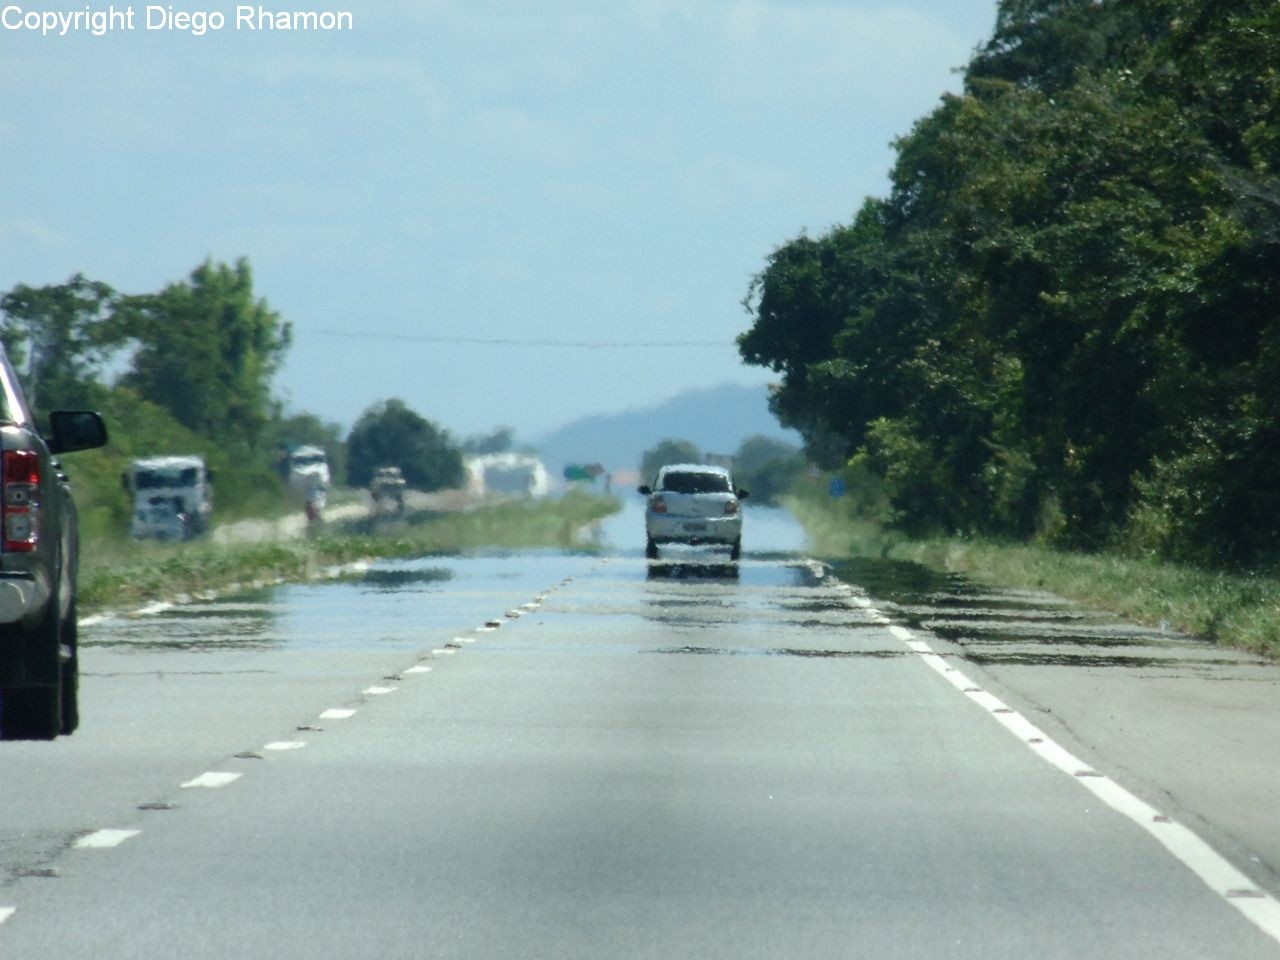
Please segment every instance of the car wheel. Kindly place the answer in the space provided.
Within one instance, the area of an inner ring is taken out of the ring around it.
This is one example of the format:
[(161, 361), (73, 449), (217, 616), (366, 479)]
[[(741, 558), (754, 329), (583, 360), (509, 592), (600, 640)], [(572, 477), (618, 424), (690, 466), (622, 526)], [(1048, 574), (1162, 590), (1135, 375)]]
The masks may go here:
[[(0, 689), (0, 740), (52, 740), (60, 733), (63, 721), (62, 702), (63, 682), (59, 679), (53, 682), (36, 685), (10, 686)], [(50, 602), (48, 612), (39, 627), (25, 639), (26, 656), (32, 660), (59, 656), (61, 638), (55, 603)], [(28, 663), (29, 671), (37, 665)]]
[(645, 554), (646, 558), (651, 560), (658, 559), (659, 553), (657, 545), (652, 537), (646, 537), (646, 543)]
[(53, 740), (61, 729), (60, 702), (60, 687), (55, 685), (35, 687), (6, 687), (0, 691), (0, 740)]
[(72, 734), (77, 728), (79, 723), (78, 706), (78, 634), (76, 607), (73, 600), (62, 628), (61, 645), (67, 649), (69, 656), (61, 665), (61, 734), (66, 735)]
[(730, 561), (739, 561), (741, 554), (741, 539), (740, 537), (732, 543), (730, 550)]

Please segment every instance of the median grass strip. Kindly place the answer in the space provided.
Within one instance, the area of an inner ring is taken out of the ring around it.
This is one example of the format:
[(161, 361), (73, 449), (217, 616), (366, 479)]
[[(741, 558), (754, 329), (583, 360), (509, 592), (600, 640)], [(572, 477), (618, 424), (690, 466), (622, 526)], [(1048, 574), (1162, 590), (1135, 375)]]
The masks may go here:
[(301, 540), (238, 544), (219, 544), (204, 540), (175, 543), (136, 542), (126, 539), (84, 543), (78, 597), (79, 613), (84, 614), (219, 589), (238, 583), (305, 580), (318, 569), (357, 561), (461, 553), (488, 548), (508, 549), (553, 548), (584, 550), (596, 549), (584, 534), (592, 524), (619, 509), (618, 500), (573, 491), (558, 499), (522, 500), (482, 506), (456, 512), (418, 515), (372, 530), (348, 532), (336, 527)]
[(787, 503), (811, 537), (816, 552), (830, 557), (873, 556), (912, 561), (937, 569), (960, 573), (982, 582), (1004, 586), (1043, 589), (1146, 625), (1167, 627), (1274, 659), (1280, 659), (1280, 578), (1258, 574), (1213, 571), (1105, 553), (1089, 554), (1063, 552), (1036, 545), (1006, 544), (963, 538), (912, 540), (855, 516), (840, 502), (800, 496)]

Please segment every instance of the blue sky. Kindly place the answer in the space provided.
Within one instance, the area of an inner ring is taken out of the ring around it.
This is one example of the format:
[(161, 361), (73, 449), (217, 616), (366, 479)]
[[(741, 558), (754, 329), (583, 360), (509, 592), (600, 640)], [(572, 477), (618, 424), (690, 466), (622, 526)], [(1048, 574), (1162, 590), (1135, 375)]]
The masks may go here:
[[(739, 0), (474, 0), (318, 4), (295, 0), (286, 9), (351, 10), (355, 29), (339, 33), (252, 33), (232, 28), (233, 3), (165, 3), (166, 7), (224, 12), (229, 26), (203, 35), (140, 28), (146, 4), (136, 4), (138, 28), (97, 37), (0, 30), (0, 141), (5, 144), (0, 212), (0, 285), (59, 283), (78, 271), (128, 292), (149, 292), (186, 276), (201, 260), (250, 258), (258, 293), (295, 326), (295, 342), (276, 385), (289, 406), (348, 426), (367, 405), (394, 395), (460, 436), (511, 424), (525, 440), (582, 416), (650, 405), (692, 386), (768, 382), (768, 372), (741, 365), (732, 341), (750, 322), (739, 301), (771, 250), (806, 229), (812, 234), (849, 219), (865, 195), (885, 193), (893, 139), (932, 108), (995, 21), (996, 0), (922, 0), (896, 3)], [(454, 342), (458, 341), (711, 342), (709, 346), (600, 349)], [(23, 5), (23, 10), (84, 10), (83, 2)]]

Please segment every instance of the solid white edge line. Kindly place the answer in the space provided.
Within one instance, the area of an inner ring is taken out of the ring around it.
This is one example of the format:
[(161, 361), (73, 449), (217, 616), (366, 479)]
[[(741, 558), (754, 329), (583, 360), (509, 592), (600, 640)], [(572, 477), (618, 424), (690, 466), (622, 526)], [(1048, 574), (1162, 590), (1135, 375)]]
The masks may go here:
[(347, 719), (355, 715), (356, 710), (345, 708), (331, 708), (320, 714), (320, 719), (334, 720)]
[(210, 771), (202, 774), (195, 778), (180, 785), (183, 788), (219, 788), (227, 785), (240, 778), (243, 774), (236, 772), (226, 772)]
[(0, 907), (0, 924), (2, 924), (16, 913), (16, 907)]
[(1280, 943), (1280, 902), (1259, 887), (1191, 829), (1163, 815), (1112, 779), (1093, 770), (1024, 717), (968, 678), (905, 628), (890, 624), (869, 602), (865, 608), (876, 622), (881, 622), (923, 662), (984, 710), (1045, 761), (1068, 775), (1113, 810), (1135, 823), (1158, 842), (1207, 886), (1272, 939)]
[(137, 835), (142, 831), (135, 829), (101, 829), (84, 836), (77, 840), (72, 846), (77, 849), (107, 849), (117, 846), (132, 837)]

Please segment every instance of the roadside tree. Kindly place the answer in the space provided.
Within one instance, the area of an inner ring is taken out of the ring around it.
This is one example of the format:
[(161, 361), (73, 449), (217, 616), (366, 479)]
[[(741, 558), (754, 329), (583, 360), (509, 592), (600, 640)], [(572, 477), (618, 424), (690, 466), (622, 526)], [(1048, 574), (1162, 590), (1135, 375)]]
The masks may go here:
[(247, 259), (241, 258), (233, 266), (207, 261), (194, 270), (187, 281), (171, 284), (158, 293), (124, 298), (116, 315), (122, 332), (138, 344), (131, 366), (121, 382), (170, 412), (181, 423), (200, 434), (238, 448), (258, 448), (268, 425), (280, 412), (271, 392), (271, 382), (291, 342), (291, 326), (254, 294), (252, 272)]
[(19, 284), (0, 299), (0, 339), (19, 374), (29, 403), (39, 411), (93, 404), (101, 391), (98, 382), (104, 360), (121, 341), (108, 320), (116, 301), (116, 292), (107, 284), (90, 280), (78, 273), (62, 284), (40, 287)]
[(690, 441), (674, 439), (664, 439), (654, 447), (644, 451), (641, 460), (641, 475), (643, 482), (648, 483), (656, 476), (657, 472), (662, 466), (678, 463), (696, 463), (701, 461), (702, 454), (698, 447)]
[(356, 422), (347, 440), (347, 480), (352, 487), (368, 486), (376, 469), (388, 466), (399, 467), (410, 487), (426, 491), (453, 488), (462, 484), (465, 474), (461, 452), (447, 431), (411, 410), (401, 399), (393, 398), (368, 408)]

